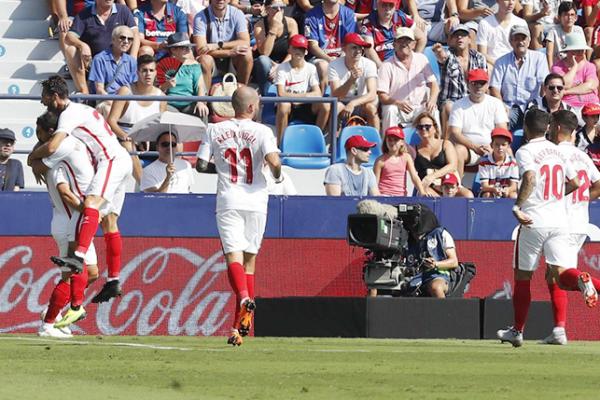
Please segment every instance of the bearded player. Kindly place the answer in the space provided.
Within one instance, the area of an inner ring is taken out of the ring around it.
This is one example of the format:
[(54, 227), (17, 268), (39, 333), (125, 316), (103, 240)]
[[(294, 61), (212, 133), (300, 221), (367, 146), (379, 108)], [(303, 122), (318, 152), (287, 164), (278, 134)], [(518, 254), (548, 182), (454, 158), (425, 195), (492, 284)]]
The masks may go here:
[(218, 176), (216, 208), (217, 225), (227, 265), (229, 281), (236, 296), (236, 314), (228, 343), (234, 346), (243, 344), (243, 337), (249, 333), (255, 308), (254, 297), (254, 277), (256, 257), (262, 241), (266, 223), (268, 197), (267, 182), (262, 172), (264, 162), (268, 165), (277, 182), (281, 182), (281, 164), (274, 134), (267, 126), (254, 122), (254, 118), (259, 109), (259, 97), (254, 89), (244, 86), (239, 88), (233, 94), (231, 101), (236, 115), (233, 119), (215, 124), (209, 127), (198, 151), (198, 161), (196, 168), (198, 172), (216, 172)]

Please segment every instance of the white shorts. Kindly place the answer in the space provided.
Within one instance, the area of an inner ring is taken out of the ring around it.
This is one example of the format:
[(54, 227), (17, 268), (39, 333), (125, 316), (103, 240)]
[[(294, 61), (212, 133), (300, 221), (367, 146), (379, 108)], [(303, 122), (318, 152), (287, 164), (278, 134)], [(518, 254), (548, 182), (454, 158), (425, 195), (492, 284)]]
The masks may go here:
[[(51, 233), (59, 249), (59, 256), (64, 257), (68, 255), (69, 242), (75, 241), (76, 236), (77, 222), (79, 219), (80, 213), (77, 212), (72, 215), (71, 219), (66, 218), (66, 216), (53, 216), (51, 223)], [(84, 258), (84, 262), (88, 265), (97, 265), (97, 256), (93, 242), (92, 242)]]
[(569, 240), (566, 246), (565, 250), (569, 255), (569, 262), (573, 267), (573, 268), (577, 267), (578, 263), (578, 256), (579, 252), (585, 241), (588, 235), (584, 234), (572, 233), (569, 236)]
[(478, 166), (482, 158), (482, 156), (481, 156), (473, 150), (472, 149), (468, 149), (469, 153), (469, 159), (468, 163), (465, 164), (465, 166)]
[(128, 178), (132, 173), (132, 164), (131, 157), (127, 156), (118, 156), (112, 160), (101, 161), (98, 165), (93, 179), (85, 195), (94, 195), (99, 196), (111, 204), (102, 207), (100, 211), (106, 211), (109, 206), (111, 212), (120, 215), (124, 200), (126, 191)]
[(565, 232), (567, 228), (531, 228), (524, 226), (519, 227), (515, 247), (515, 268), (524, 271), (535, 271), (538, 266), (541, 254), (543, 254), (548, 264), (568, 269), (577, 267), (571, 261), (570, 252), (567, 247), (570, 240), (570, 235)]
[(243, 210), (224, 210), (217, 213), (216, 218), (218, 230), (224, 252), (226, 254), (233, 252), (244, 252), (253, 254), (257, 254), (260, 247), (265, 229), (267, 214), (258, 212)]

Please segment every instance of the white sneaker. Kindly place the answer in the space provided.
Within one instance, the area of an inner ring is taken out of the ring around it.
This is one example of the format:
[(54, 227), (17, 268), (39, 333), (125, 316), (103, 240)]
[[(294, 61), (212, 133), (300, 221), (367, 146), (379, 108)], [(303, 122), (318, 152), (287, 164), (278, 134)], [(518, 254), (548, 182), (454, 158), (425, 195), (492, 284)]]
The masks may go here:
[[(71, 329), (67, 326), (68, 327), (58, 328), (54, 328), (59, 330), (66, 335), (69, 335), (69, 337), (72, 337), (72, 333)], [(47, 308), (40, 313), (40, 318), (43, 324), (47, 312)], [(55, 323), (61, 320), (62, 316), (61, 312), (59, 312), (54, 322)], [(51, 325), (53, 324), (48, 324)]]
[(522, 332), (518, 331), (512, 326), (506, 329), (502, 329), (497, 331), (497, 337), (502, 343), (507, 342), (511, 343), (514, 347), (518, 347), (522, 346), (523, 342), (523, 336)]
[(53, 326), (54, 325), (45, 323), (44, 322), (38, 331), (38, 336), (43, 337), (48, 337), (64, 339), (68, 338), (72, 338), (73, 336), (72, 334), (68, 334), (59, 329), (53, 327)]
[(596, 306), (598, 299), (598, 294), (592, 282), (591, 277), (588, 273), (584, 272), (579, 276), (578, 281), (578, 285), (579, 289), (583, 295), (587, 306), (591, 308)]
[(567, 344), (567, 339), (566, 332), (564, 327), (555, 327), (550, 335), (543, 339), (540, 343), (542, 344), (565, 345)]

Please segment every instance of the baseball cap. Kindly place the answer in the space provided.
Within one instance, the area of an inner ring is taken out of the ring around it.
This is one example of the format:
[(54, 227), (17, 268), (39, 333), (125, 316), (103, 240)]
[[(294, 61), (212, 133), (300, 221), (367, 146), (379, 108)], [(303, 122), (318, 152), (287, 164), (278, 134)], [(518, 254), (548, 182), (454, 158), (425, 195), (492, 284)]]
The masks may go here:
[(13, 131), (7, 128), (0, 128), (0, 139), (2, 139), (16, 141), (15, 134)]
[(308, 41), (306, 37), (302, 35), (298, 34), (292, 36), (289, 40), (289, 45), (293, 47), (298, 48), (308, 49)]
[(450, 34), (452, 35), (457, 32), (462, 31), (466, 32), (468, 35), (469, 31), (469, 28), (464, 24), (458, 24), (450, 30)]
[(180, 47), (195, 47), (196, 45), (190, 42), (188, 34), (184, 32), (177, 32), (168, 36), (167, 41), (167, 48)]
[(506, 129), (502, 128), (496, 128), (492, 130), (491, 134), (491, 138), (497, 137), (501, 137), (506, 138), (511, 144), (512, 140), (512, 136), (511, 132)]
[(526, 36), (526, 37), (530, 37), (530, 32), (528, 27), (523, 25), (515, 25), (511, 28), (510, 32), (509, 37), (511, 37), (517, 34), (522, 34)]
[(468, 72), (468, 77), (467, 77), (469, 82), (474, 81), (489, 81), (489, 77), (487, 71), (483, 69), (473, 69)]
[(444, 177), (442, 179), (442, 185), (458, 185), (458, 180), (457, 176), (453, 173), (451, 173), (444, 175)]
[(582, 115), (585, 116), (591, 116), (600, 115), (600, 105), (593, 103), (587, 103), (582, 109)]
[(345, 149), (348, 150), (354, 147), (355, 148), (359, 147), (358, 148), (362, 147), (371, 148), (377, 145), (375, 144), (377, 143), (370, 142), (366, 140), (363, 136), (359, 135), (354, 135), (347, 139), (345, 143)]
[(350, 44), (354, 44), (363, 47), (370, 48), (371, 44), (362, 39), (362, 37), (357, 33), (348, 33), (344, 38), (343, 45)]
[(391, 126), (393, 127), (389, 127), (385, 132), (385, 136), (394, 136), (401, 139), (405, 139), (405, 136), (403, 131), (401, 127), (395, 126)]
[(397, 0), (379, 0), (383, 3), (387, 3), (396, 5), (397, 4)]
[(407, 37), (414, 41), (415, 39), (414, 33), (412, 29), (405, 27), (397, 27), (395, 35), (395, 39), (399, 39), (405, 37)]

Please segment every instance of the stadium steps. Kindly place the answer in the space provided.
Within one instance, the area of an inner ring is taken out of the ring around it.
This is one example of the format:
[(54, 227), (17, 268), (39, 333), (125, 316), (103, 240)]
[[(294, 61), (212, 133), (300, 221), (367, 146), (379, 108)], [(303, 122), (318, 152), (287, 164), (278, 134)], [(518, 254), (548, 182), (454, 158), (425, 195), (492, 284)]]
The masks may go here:
[(0, 20), (5, 20), (30, 19), (37, 20), (44, 19), (48, 16), (47, 7), (44, 1), (36, 0), (23, 1), (13, 0), (2, 0), (2, 5), (0, 8)]
[(20, 39), (2, 38), (0, 41), (0, 45), (2, 49), (0, 52), (4, 53), (3, 58), (9, 59), (30, 60), (64, 61), (64, 58), (58, 47), (58, 41), (49, 39)]

